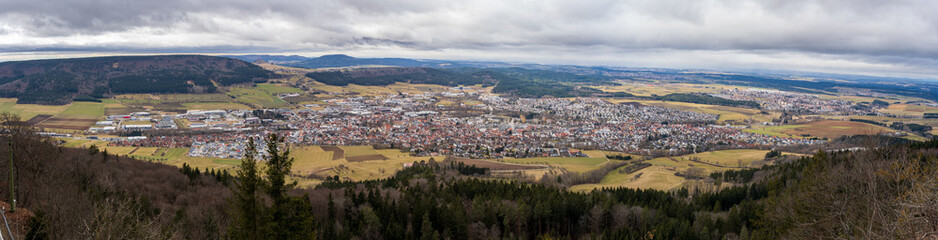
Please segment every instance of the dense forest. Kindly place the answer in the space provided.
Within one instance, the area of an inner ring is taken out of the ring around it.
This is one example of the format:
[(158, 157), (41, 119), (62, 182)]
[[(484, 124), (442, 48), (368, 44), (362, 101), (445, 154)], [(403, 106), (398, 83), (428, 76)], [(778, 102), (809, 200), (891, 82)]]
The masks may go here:
[[(31, 221), (15, 222), (16, 232), (39, 239), (81, 238), (162, 239), (296, 239), (314, 237), (322, 239), (533, 239), (537, 238), (672, 239), (881, 238), (898, 239), (921, 238), (938, 230), (938, 146), (938, 141), (900, 144), (863, 151), (819, 152), (811, 156), (759, 168), (712, 174), (705, 185), (668, 191), (609, 188), (586, 192), (570, 192), (561, 185), (532, 183), (489, 176), (487, 169), (457, 164), (418, 162), (387, 179), (353, 182), (331, 178), (317, 187), (296, 189), (287, 176), (293, 161), (288, 149), (283, 149), (274, 134), (259, 144), (268, 144), (268, 158), (245, 157), (237, 173), (174, 167), (111, 155), (99, 150), (56, 147), (54, 140), (35, 135), (29, 127), (15, 123), (15, 117), (0, 114), (5, 141), (13, 139), (18, 205), (35, 213)], [(7, 144), (0, 144), (0, 155), (8, 156), (11, 150)], [(0, 171), (0, 183), (7, 187), (8, 171)], [(8, 189), (0, 188), (0, 199), (7, 200)], [(7, 161), (0, 161), (0, 169), (8, 169)]]
[(75, 99), (105, 98), (116, 94), (133, 93), (204, 93), (217, 91), (216, 84), (221, 86), (244, 83), (261, 82), (273, 77), (273, 73), (247, 62), (235, 59), (220, 57), (192, 55), (169, 55), (167, 56), (131, 56), (58, 59), (6, 62), (0, 63), (0, 97), (18, 98), (18, 103), (66, 104)]

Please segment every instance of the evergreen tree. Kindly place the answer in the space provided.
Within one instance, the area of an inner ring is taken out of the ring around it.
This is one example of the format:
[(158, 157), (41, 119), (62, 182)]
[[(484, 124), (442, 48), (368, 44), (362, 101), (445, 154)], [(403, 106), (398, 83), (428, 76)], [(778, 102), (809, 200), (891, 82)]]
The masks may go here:
[(267, 147), (268, 156), (267, 157), (265, 189), (268, 196), (272, 202), (269, 212), (271, 219), (267, 224), (268, 229), (271, 233), (270, 239), (311, 239), (314, 235), (313, 228), (314, 224), (312, 214), (312, 209), (307, 196), (301, 197), (296, 197), (288, 196), (286, 192), (296, 186), (297, 182), (293, 181), (288, 183), (286, 177), (291, 171), (292, 164), (294, 160), (290, 155), (290, 149), (280, 150), (279, 144), (284, 139), (274, 134), (269, 134), (265, 139)]
[[(249, 138), (245, 154), (237, 174), (238, 181), (234, 185), (232, 207), (233, 223), (229, 233), (231, 238), (236, 239), (263, 239), (265, 238), (261, 228), (261, 223), (264, 219), (263, 212), (264, 205), (262, 204), (259, 192), (264, 180), (258, 174), (256, 154), (257, 155), (256, 145), (253, 138)], [(189, 166), (184, 165), (184, 169)]]

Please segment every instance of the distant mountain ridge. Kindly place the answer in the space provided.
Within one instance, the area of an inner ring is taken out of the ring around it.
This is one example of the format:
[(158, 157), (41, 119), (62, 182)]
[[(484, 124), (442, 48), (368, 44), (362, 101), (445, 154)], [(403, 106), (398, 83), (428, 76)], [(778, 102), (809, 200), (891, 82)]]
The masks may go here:
[(344, 67), (355, 66), (378, 65), (387, 66), (410, 67), (439, 67), (439, 63), (422, 61), (418, 60), (401, 58), (357, 58), (341, 54), (336, 54), (334, 55), (327, 55), (298, 62), (287, 64), (287, 66), (307, 68), (323, 68)]
[(420, 67), (450, 68), (469, 67), (514, 67), (518, 65), (499, 62), (485, 62), (463, 61), (411, 59), (405, 58), (358, 58), (342, 54), (333, 54), (317, 57), (306, 57), (294, 55), (287, 56), (281, 55), (230, 55), (224, 56), (250, 62), (254, 62), (260, 60), (267, 62), (286, 66), (304, 68), (334, 68), (345, 67), (368, 66)]
[(93, 99), (128, 93), (203, 93), (216, 92), (218, 86), (255, 82), (264, 82), (275, 74), (248, 62), (230, 58), (199, 55), (162, 55), (158, 56), (127, 56), (57, 59), (5, 62), (0, 63), (0, 97), (18, 98), (18, 103), (54, 104), (68, 104), (74, 99)]
[[(606, 82), (612, 79), (630, 79), (636, 81), (653, 81), (676, 82), (696, 84), (720, 84), (774, 89), (815, 94), (826, 94), (838, 92), (845, 88), (850, 88), (879, 93), (911, 96), (938, 101), (938, 83), (920, 80), (856, 75), (805, 73), (800, 75), (809, 76), (820, 76), (825, 78), (808, 81), (792, 77), (800, 74), (788, 71), (753, 73), (755, 72), (740, 73), (706, 70), (596, 66), (553, 65), (531, 64), (519, 64), (500, 62), (459, 61), (437, 60), (421, 60), (401, 58), (357, 58), (341, 54), (318, 57), (283, 65), (304, 68), (327, 68), (378, 65), (400, 67), (421, 67), (442, 68), (456, 70), (464, 68), (504, 69), (498, 71), (511, 75), (520, 75), (536, 78), (551, 78), (550, 82), (575, 82), (587, 79), (591, 82), (604, 78), (598, 82)], [(539, 93), (544, 92), (558, 93), (569, 89), (559, 89), (552, 91), (534, 91)], [(526, 97), (525, 91), (512, 91)], [(364, 79), (352, 79), (353, 82), (363, 83)], [(565, 73), (579, 76), (548, 73), (546, 72)], [(271, 56), (266, 57), (272, 60), (282, 56)], [(527, 89), (511, 87), (510, 89)]]
[(224, 55), (220, 57), (225, 57), (239, 59), (248, 62), (255, 62), (261, 60), (269, 63), (278, 64), (283, 64), (299, 62), (311, 59), (303, 56), (295, 55), (234, 55)]

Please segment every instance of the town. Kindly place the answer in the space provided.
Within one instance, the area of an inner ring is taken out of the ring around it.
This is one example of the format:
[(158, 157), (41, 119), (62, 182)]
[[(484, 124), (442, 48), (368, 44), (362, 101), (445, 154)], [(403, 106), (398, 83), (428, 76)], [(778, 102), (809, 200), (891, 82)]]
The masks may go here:
[[(245, 139), (273, 132), (283, 135), (288, 143), (300, 145), (370, 145), (379, 148), (399, 148), (417, 156), (450, 156), (486, 159), (538, 157), (585, 157), (581, 150), (595, 149), (647, 155), (675, 155), (722, 149), (757, 148), (819, 143), (821, 140), (787, 138), (743, 132), (733, 127), (714, 124), (717, 115), (628, 103), (618, 104), (597, 98), (562, 99), (558, 98), (527, 99), (523, 98), (506, 98), (490, 94), (468, 93), (455, 91), (442, 93), (396, 94), (366, 97), (358, 96), (324, 100), (325, 104), (308, 104), (299, 109), (225, 110), (190, 111), (180, 114), (169, 114), (158, 117), (145, 112), (114, 116), (89, 130), (97, 132), (118, 131), (148, 131), (149, 137), (111, 138), (111, 145), (122, 146), (189, 147), (189, 156), (228, 158), (240, 158), (245, 147)], [(171, 134), (177, 128), (177, 119), (188, 124), (187, 134)]]

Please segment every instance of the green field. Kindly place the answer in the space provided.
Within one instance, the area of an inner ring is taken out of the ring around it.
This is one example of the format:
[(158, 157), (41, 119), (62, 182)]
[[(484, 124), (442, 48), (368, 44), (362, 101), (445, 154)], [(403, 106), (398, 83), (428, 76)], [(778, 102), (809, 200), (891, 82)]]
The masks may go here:
[(228, 90), (228, 95), (233, 97), (239, 102), (256, 107), (269, 108), (280, 107), (284, 107), (288, 105), (288, 103), (271, 94), (264, 91), (252, 88), (233, 88)]
[(52, 129), (77, 130), (85, 130), (94, 125), (97, 120), (103, 118), (104, 112), (104, 103), (88, 102), (74, 102), (66, 109), (56, 114), (37, 125), (38, 127)]
[(304, 93), (304, 91), (300, 89), (292, 87), (288, 87), (275, 84), (257, 84), (256, 89), (272, 94), (287, 93)]
[(104, 103), (88, 102), (73, 102), (70, 107), (54, 116), (59, 117), (90, 118), (95, 118), (95, 119), (104, 115)]
[(116, 100), (123, 104), (136, 107), (160, 109), (174, 110), (184, 110), (199, 109), (203, 110), (210, 109), (241, 109), (246, 106), (237, 103), (230, 97), (224, 94), (127, 94), (114, 97)]
[(305, 92), (297, 88), (281, 86), (274, 84), (258, 84), (254, 87), (237, 87), (228, 89), (227, 95), (234, 98), (238, 102), (248, 105), (266, 108), (285, 107), (290, 104), (276, 96), (281, 93), (301, 93)]
[(0, 112), (6, 112), (19, 115), (22, 120), (27, 120), (38, 115), (54, 115), (59, 113), (70, 107), (70, 105), (48, 105), (26, 104), (16, 104), (17, 99), (7, 98), (0, 98)]

